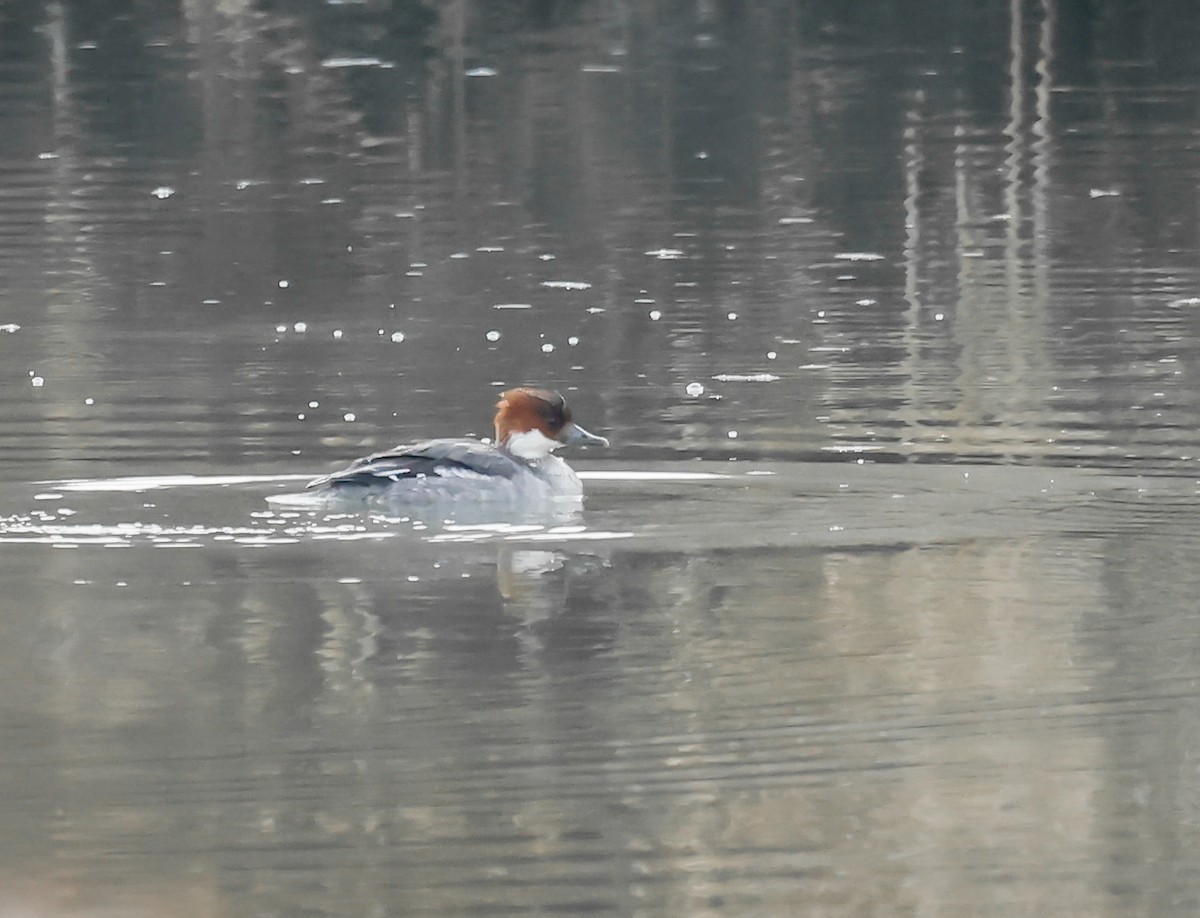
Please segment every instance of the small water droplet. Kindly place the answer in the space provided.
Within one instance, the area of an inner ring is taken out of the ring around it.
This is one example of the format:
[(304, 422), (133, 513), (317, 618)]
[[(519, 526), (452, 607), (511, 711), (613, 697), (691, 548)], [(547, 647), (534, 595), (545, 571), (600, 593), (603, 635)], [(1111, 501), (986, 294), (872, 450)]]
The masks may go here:
[(296, 322), (293, 326), (293, 330), (298, 333), (305, 333), (308, 327), (306, 322)]
[(343, 415), (343, 420), (347, 422), (352, 422), (356, 421), (356, 415), (352, 412), (348, 412)]
[(702, 395), (705, 390), (704, 386), (700, 383), (695, 381), (690, 383), (685, 387), (685, 391), (689, 396), (694, 398)]
[(488, 331), (485, 335), (486, 340), (493, 342), (498, 341), (501, 337), (501, 332), (497, 330), (493, 329)]
[(393, 343), (400, 343), (404, 341), (406, 336), (403, 332), (396, 331), (391, 334), (390, 339)]
[(543, 353), (549, 353), (553, 352), (555, 348), (552, 343), (547, 342), (542, 345), (541, 349)]

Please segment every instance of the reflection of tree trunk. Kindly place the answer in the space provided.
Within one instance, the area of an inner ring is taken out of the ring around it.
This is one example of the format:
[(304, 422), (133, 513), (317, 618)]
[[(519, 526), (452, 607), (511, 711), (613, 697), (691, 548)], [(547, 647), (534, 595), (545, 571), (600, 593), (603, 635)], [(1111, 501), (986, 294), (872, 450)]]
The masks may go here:
[(902, 335), (903, 346), (901, 385), (904, 396), (899, 412), (904, 416), (907, 429), (914, 433), (902, 432), (902, 439), (906, 441), (915, 433), (918, 422), (924, 414), (920, 394), (924, 387), (917, 382), (920, 369), (921, 281), (920, 263), (922, 243), (921, 236), (922, 222), (920, 208), (920, 175), (925, 162), (922, 133), (922, 97), (918, 96), (906, 114), (906, 124), (904, 130), (903, 164), (905, 189), (904, 202), (904, 298), (906, 305)]
[[(43, 154), (52, 158), (53, 182), (45, 218), (47, 250), (61, 254), (70, 261), (87, 261), (73, 204), (79, 173), (77, 142), (80, 130), (77, 124), (71, 90), (70, 62), (68, 48), (68, 27), (62, 0), (53, 0), (47, 7), (46, 32), (49, 44), (53, 107), (53, 146)], [(72, 272), (68, 264), (64, 269), (64, 276), (69, 277)], [(54, 309), (56, 304), (52, 301), (48, 308)]]
[(1049, 303), (1049, 199), (1051, 168), (1051, 105), (1057, 18), (1057, 0), (1041, 0), (1044, 13), (1039, 29), (1038, 54), (1036, 69), (1039, 78), (1035, 90), (1035, 118), (1032, 128), (1034, 135), (1032, 146), (1033, 177), (1032, 192), (1034, 293), (1039, 307), (1044, 309)]
[[(940, 434), (950, 442), (933, 448), (963, 455), (988, 448), (992, 430), (1023, 431), (1010, 446), (1021, 452), (1045, 453), (1044, 425), (1031, 429), (1030, 421), (1047, 385), (1046, 334), (1048, 287), (1051, 79), (1055, 18), (1052, 0), (1038, 4), (1044, 15), (1034, 21), (1032, 0), (1010, 0), (1009, 15), (1008, 105), (1001, 182), (1002, 211), (997, 216), (989, 205), (991, 176), (967, 111), (956, 116), (953, 161), (945, 172), (930, 158), (937, 155), (940, 126), (927, 116), (925, 98), (919, 92), (908, 113), (904, 130), (905, 244), (904, 408), (899, 409), (916, 449), (930, 449), (930, 436), (917, 425), (940, 418)], [(930, 200), (931, 178), (948, 173), (953, 180), (953, 232), (944, 255), (937, 229), (945, 224), (941, 209)], [(945, 352), (930, 360), (930, 348), (955, 350), (950, 359), (957, 374), (949, 391), (931, 378), (944, 370)], [(933, 276), (943, 263), (955, 265), (954, 283)], [(945, 291), (938, 302), (925, 302), (930, 290)], [(1002, 241), (1001, 255), (990, 258), (988, 247)], [(1003, 229), (994, 230), (996, 219), (1003, 220)]]
[(453, 0), (450, 9), (450, 45), (449, 62), (451, 67), (453, 142), (453, 157), (455, 180), (455, 192), (460, 201), (466, 197), (468, 191), (467, 162), (467, 143), (468, 131), (465, 98), (467, 0)]

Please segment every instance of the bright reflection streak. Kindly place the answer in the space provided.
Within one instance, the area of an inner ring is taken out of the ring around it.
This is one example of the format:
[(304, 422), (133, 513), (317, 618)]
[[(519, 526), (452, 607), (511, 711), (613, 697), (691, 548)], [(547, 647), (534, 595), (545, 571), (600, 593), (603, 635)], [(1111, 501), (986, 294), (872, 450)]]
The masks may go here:
[(36, 482), (40, 485), (51, 485), (62, 490), (82, 492), (129, 492), (176, 487), (219, 486), (311, 480), (315, 476), (307, 474), (288, 474), (284, 475), (227, 475), (207, 476), (185, 475), (157, 476), (134, 476), (105, 479), (83, 479)]

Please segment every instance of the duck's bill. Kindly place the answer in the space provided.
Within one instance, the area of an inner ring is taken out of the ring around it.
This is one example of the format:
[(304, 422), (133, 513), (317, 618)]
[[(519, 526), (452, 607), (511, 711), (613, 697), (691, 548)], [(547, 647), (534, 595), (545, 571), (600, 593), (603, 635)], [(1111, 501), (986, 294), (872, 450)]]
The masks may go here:
[(565, 445), (579, 445), (608, 446), (609, 442), (607, 438), (593, 434), (572, 421), (562, 431), (559, 438)]

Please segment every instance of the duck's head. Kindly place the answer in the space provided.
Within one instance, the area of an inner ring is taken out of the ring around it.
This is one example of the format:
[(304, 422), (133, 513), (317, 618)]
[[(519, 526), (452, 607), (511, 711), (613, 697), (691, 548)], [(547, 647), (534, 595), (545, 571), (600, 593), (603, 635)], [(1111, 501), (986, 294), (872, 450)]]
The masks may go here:
[(573, 421), (571, 410), (560, 393), (551, 390), (529, 387), (522, 387), (504, 391), (498, 400), (495, 422), (496, 445), (521, 458), (530, 460), (544, 457), (560, 446), (574, 444), (608, 446), (610, 442), (606, 438), (592, 434)]

